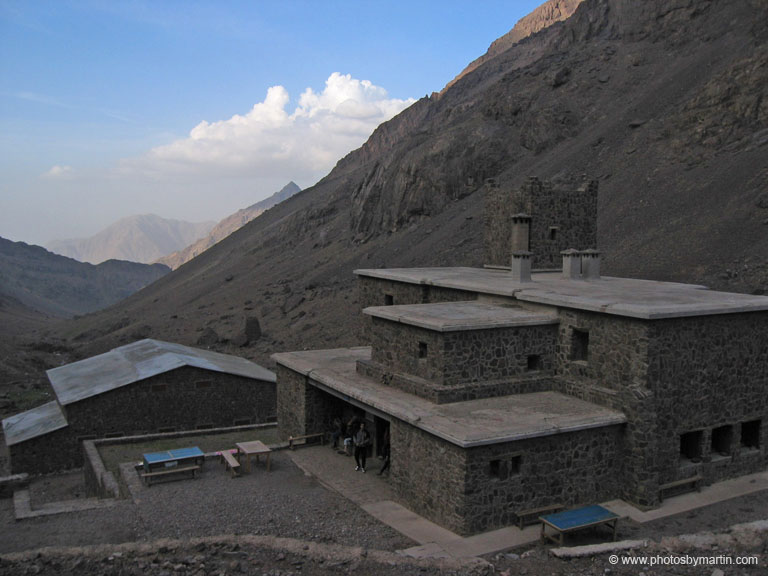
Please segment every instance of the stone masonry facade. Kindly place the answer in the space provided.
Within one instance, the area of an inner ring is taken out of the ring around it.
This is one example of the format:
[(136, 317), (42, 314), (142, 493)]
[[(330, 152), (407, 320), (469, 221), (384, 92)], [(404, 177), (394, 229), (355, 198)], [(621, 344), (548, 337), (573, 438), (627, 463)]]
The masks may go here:
[(524, 213), (532, 217), (529, 250), (533, 252), (532, 265), (534, 269), (557, 269), (561, 263), (561, 251), (571, 248), (582, 250), (597, 247), (597, 209), (598, 181), (591, 181), (574, 190), (555, 189), (550, 182), (530, 176), (519, 189), (511, 191), (495, 186), (487, 187), (484, 206), (484, 230), (485, 264), (502, 267), (510, 267), (511, 217), (516, 214)]
[(36, 474), (82, 466), (81, 441), (88, 439), (137, 435), (152, 433), (225, 427), (274, 421), (276, 417), (276, 385), (239, 376), (189, 367), (181, 367), (62, 407), (69, 426), (54, 432), (9, 447), (12, 469)]

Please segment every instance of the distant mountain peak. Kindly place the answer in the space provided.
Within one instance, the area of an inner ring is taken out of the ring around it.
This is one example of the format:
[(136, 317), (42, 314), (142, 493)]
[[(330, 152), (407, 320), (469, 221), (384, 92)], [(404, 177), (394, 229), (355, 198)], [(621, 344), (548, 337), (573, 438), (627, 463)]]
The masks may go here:
[(231, 234), (272, 207), (302, 190), (295, 182), (291, 181), (280, 190), (267, 198), (248, 207), (241, 209), (222, 220), (212, 228), (207, 236), (203, 237), (179, 250), (159, 258), (157, 262), (175, 269), (192, 259)]
[(123, 260), (142, 263), (150, 263), (191, 243), (209, 233), (216, 222), (189, 223), (185, 221), (163, 218), (154, 214), (138, 214), (124, 217), (90, 238), (56, 240), (48, 243), (47, 248), (53, 252), (84, 262), (96, 264), (112, 259)]

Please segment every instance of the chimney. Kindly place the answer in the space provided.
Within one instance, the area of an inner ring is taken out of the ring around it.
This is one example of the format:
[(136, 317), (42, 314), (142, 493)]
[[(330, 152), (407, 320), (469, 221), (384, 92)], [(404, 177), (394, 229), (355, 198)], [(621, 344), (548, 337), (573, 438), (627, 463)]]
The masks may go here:
[(570, 279), (579, 279), (581, 275), (581, 268), (582, 264), (581, 253), (577, 250), (571, 248), (561, 252), (563, 259), (563, 278)]
[(510, 271), (512, 280), (519, 283), (531, 282), (531, 257), (533, 253), (528, 251), (513, 251), (511, 259), (511, 267)]
[(592, 279), (600, 279), (600, 252), (594, 249), (589, 249), (581, 252), (581, 261), (582, 277), (587, 280)]
[(511, 238), (511, 248), (512, 252), (527, 252), (530, 248), (529, 242), (531, 218), (528, 214), (523, 213), (519, 213), (511, 216), (512, 223)]

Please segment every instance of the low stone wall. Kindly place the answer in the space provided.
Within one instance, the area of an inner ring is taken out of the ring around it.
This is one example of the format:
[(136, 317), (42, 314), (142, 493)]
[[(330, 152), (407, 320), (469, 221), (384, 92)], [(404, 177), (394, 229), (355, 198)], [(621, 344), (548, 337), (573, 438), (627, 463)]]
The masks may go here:
[(16, 490), (19, 490), (27, 487), (29, 483), (29, 475), (25, 473), (1, 477), (0, 478), (0, 499), (12, 498)]
[[(88, 440), (82, 443), (86, 491), (88, 495), (103, 498), (116, 498), (121, 495), (120, 486), (112, 472), (107, 470), (99, 452), (100, 447), (124, 444), (132, 444), (202, 435), (200, 430), (194, 430), (162, 434), (142, 435), (110, 439)], [(264, 424), (222, 428), (205, 430), (204, 435), (210, 435), (225, 434), (235, 432), (242, 432), (266, 428), (274, 428), (277, 424), (269, 423)]]

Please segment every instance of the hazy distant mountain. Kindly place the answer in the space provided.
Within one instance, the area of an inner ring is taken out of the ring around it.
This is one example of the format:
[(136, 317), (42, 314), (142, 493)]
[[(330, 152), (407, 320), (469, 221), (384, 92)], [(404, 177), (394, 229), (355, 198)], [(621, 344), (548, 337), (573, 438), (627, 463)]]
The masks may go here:
[(53, 252), (81, 261), (96, 264), (112, 259), (143, 263), (151, 263), (166, 255), (178, 250), (207, 235), (216, 223), (214, 222), (191, 223), (177, 220), (165, 219), (150, 213), (123, 218), (90, 238), (61, 240), (56, 240), (48, 243), (47, 248)]
[(124, 261), (112, 260), (96, 265), (79, 262), (73, 259), (52, 253), (41, 247), (0, 238), (0, 312), (22, 317), (33, 316), (24, 309), (57, 316), (68, 316), (90, 312), (104, 308), (130, 295), (169, 272), (168, 268), (160, 264), (149, 265)]
[(158, 259), (157, 262), (167, 265), (172, 269), (177, 268), (228, 236), (273, 206), (301, 191), (302, 190), (292, 180), (278, 192), (267, 198), (246, 208), (239, 210), (235, 213), (223, 219), (213, 228), (208, 236), (200, 239), (182, 250), (178, 251)]

